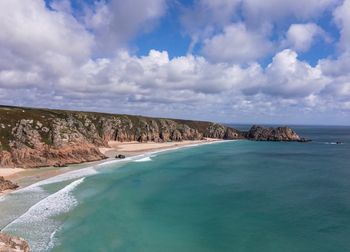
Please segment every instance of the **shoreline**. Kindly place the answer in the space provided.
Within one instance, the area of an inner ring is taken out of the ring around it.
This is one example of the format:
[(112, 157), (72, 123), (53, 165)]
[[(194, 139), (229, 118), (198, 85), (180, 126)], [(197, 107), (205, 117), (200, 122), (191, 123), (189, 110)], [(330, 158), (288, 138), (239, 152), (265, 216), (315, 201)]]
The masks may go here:
[[(0, 198), (36, 183), (47, 179), (73, 171), (77, 171), (92, 166), (100, 166), (105, 164), (121, 162), (123, 161), (128, 162), (139, 156), (141, 158), (146, 154), (153, 154), (189, 147), (193, 147), (201, 145), (224, 142), (228, 142), (230, 140), (214, 139), (207, 139), (203, 140), (193, 140), (178, 142), (169, 142), (163, 143), (149, 142), (145, 143), (133, 142), (116, 142), (114, 141), (109, 143), (110, 148), (100, 148), (101, 153), (108, 157), (98, 161), (79, 163), (81, 164), (71, 164), (65, 167), (48, 167), (24, 169), (22, 168), (0, 168), (0, 176), (3, 176), (7, 179), (19, 185), (18, 189), (4, 191), (0, 192)], [(126, 155), (126, 159), (119, 159), (114, 157), (118, 154)]]
[[(50, 216), (50, 210), (53, 204), (58, 214), (69, 212), (65, 206), (74, 206), (73, 201), (69, 195), (70, 191), (83, 181), (86, 177), (93, 176), (101, 172), (105, 169), (111, 169), (116, 170), (123, 167), (127, 164), (134, 162), (143, 161), (143, 159), (151, 157), (155, 154), (180, 150), (212, 144), (218, 144), (232, 141), (228, 140), (211, 140), (209, 141), (192, 141), (179, 144), (180, 143), (167, 144), (158, 148), (150, 147), (155, 144), (148, 145), (148, 149), (141, 152), (133, 150), (131, 154), (124, 159), (118, 159), (112, 158), (66, 167), (64, 172), (59, 171), (58, 175), (49, 176), (45, 179), (41, 180), (33, 181), (25, 187), (21, 187), (16, 190), (0, 196), (0, 204), (2, 207), (0, 211), (4, 210), (1, 222), (1, 228), (6, 232), (14, 234), (26, 238), (29, 243), (36, 248), (40, 246), (32, 236), (27, 236), (19, 231), (13, 232), (10, 226), (18, 220), (24, 221), (23, 223), (27, 223), (24, 219), (29, 218), (33, 215), (33, 211), (39, 211), (45, 217), (47, 213)], [(50, 245), (52, 238), (57, 229), (57, 226), (50, 226), (51, 229), (44, 228), (42, 231), (40, 228), (36, 235), (45, 235)], [(30, 200), (29, 202), (25, 201), (26, 207), (20, 206), (14, 216), (12, 209), (13, 205), (10, 203), (17, 203), (12, 200), (19, 196), (24, 200), (34, 198), (34, 201)], [(64, 183), (58, 187), (52, 186), (56, 190), (44, 191), (40, 187), (46, 185), (54, 184), (56, 183)], [(60, 199), (62, 195), (68, 195), (67, 199), (63, 198), (62, 208), (60, 208), (60, 204), (56, 205), (55, 200)], [(55, 167), (55, 169), (63, 169), (61, 168)], [(18, 230), (22, 230), (21, 225)], [(45, 233), (48, 229), (50, 233)], [(45, 169), (51, 169), (49, 167)], [(139, 147), (144, 147), (136, 145)]]

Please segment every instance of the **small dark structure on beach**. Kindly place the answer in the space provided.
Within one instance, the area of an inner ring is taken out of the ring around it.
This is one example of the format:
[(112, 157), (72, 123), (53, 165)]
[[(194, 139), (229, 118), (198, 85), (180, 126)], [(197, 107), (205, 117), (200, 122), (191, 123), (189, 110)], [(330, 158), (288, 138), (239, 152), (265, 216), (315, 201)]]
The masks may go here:
[(116, 155), (115, 158), (122, 159), (126, 158), (125, 157), (125, 155), (119, 154), (120, 155)]

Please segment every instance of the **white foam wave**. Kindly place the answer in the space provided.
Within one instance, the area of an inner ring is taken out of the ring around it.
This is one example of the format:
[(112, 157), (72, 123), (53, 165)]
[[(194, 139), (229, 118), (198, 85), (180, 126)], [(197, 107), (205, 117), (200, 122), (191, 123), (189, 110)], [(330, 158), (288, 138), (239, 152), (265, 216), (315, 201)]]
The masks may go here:
[(326, 142), (323, 144), (332, 145), (340, 145), (344, 143), (340, 142)]
[(132, 157), (127, 157), (129, 158), (122, 159), (118, 159), (106, 161), (102, 163), (96, 165), (97, 167), (98, 165), (98, 167), (107, 165), (112, 164), (118, 163), (120, 162), (124, 162), (132, 160)]
[(147, 162), (152, 161), (151, 157), (148, 156), (140, 159), (133, 160), (135, 161), (133, 162)]
[(61, 214), (69, 212), (72, 208), (76, 206), (78, 202), (73, 195), (72, 192), (77, 186), (83, 182), (85, 178), (84, 177), (74, 181), (62, 189), (53, 194), (50, 195), (34, 205), (26, 212), (18, 218), (6, 226), (3, 230), (6, 232), (15, 233), (27, 239), (31, 245), (31, 249), (34, 251), (43, 251), (47, 249), (49, 244), (52, 244), (54, 234), (60, 224), (58, 220), (53, 219), (52, 217)]
[(15, 191), (15, 193), (18, 193), (30, 191), (40, 191), (42, 190), (41, 186), (51, 184), (67, 181), (76, 179), (80, 178), (94, 175), (98, 173), (93, 167), (89, 167), (85, 168), (68, 172), (49, 178), (38, 182), (24, 188)]

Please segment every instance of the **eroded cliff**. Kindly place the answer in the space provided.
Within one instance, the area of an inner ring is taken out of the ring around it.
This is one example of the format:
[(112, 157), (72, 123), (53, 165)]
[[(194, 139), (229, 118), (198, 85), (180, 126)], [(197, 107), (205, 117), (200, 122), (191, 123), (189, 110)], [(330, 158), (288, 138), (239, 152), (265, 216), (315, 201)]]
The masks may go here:
[(69, 164), (100, 160), (106, 157), (99, 151), (99, 147), (108, 147), (108, 141), (134, 141), (145, 142), (149, 141), (160, 142), (191, 140), (200, 140), (205, 138), (232, 139), (244, 139), (264, 141), (298, 141), (303, 140), (293, 130), (287, 127), (269, 128), (254, 125), (247, 133), (220, 124), (209, 122), (145, 117), (141, 116), (107, 114), (103, 113), (68, 111), (0, 106), (0, 167), (18, 167), (27, 168), (49, 166), (62, 166)]
[(48, 166), (62, 166), (68, 164), (99, 160), (105, 158), (99, 151), (98, 147), (108, 147), (108, 141), (135, 141), (144, 142), (149, 141), (160, 142), (190, 140), (199, 140), (206, 137), (224, 139), (240, 139), (245, 137), (244, 133), (229, 127), (209, 122), (154, 118), (139, 116), (105, 114), (101, 113), (23, 108), (1, 106), (0, 111), (0, 167), (21, 167), (26, 168)]

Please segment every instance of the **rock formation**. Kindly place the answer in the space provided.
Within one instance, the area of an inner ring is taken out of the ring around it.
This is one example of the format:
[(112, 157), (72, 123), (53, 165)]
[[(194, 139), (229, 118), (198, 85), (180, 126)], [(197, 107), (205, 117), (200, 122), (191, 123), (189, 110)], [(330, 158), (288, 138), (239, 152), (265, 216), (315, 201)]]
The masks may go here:
[(160, 142), (191, 140), (199, 140), (207, 137), (225, 139), (235, 139), (244, 138), (244, 134), (234, 129), (218, 124), (207, 122), (152, 118), (139, 116), (122, 115), (54, 110), (11, 107), (0, 106), (0, 167), (18, 167), (27, 168), (49, 166), (63, 166), (67, 164), (100, 160), (106, 157), (99, 152), (98, 147), (108, 147), (108, 141), (134, 141), (145, 142), (149, 141)]
[(7, 234), (1, 233), (0, 234), (0, 252), (29, 252), (30, 250), (28, 243), (23, 239), (15, 236), (11, 236)]
[(200, 140), (206, 138), (231, 139), (245, 139), (271, 141), (300, 141), (301, 139), (293, 130), (287, 127), (271, 128), (265, 128), (258, 126), (253, 126), (249, 132), (242, 132), (230, 127), (215, 123), (199, 121), (154, 118), (128, 115), (116, 115), (99, 113), (41, 109), (22, 108), (16, 107), (0, 106), (0, 167), (18, 167), (27, 168), (49, 166), (63, 166), (69, 164), (100, 160), (106, 157), (97, 148), (102, 147), (108, 147), (108, 141), (134, 141), (145, 142), (149, 141), (160, 142), (191, 140)]
[(251, 140), (262, 141), (300, 141), (301, 139), (298, 134), (288, 127), (284, 127), (270, 128), (253, 125), (246, 135), (247, 138)]
[(18, 185), (13, 183), (10, 181), (5, 179), (4, 177), (0, 176), (0, 192), (7, 190), (12, 190), (18, 188)]

